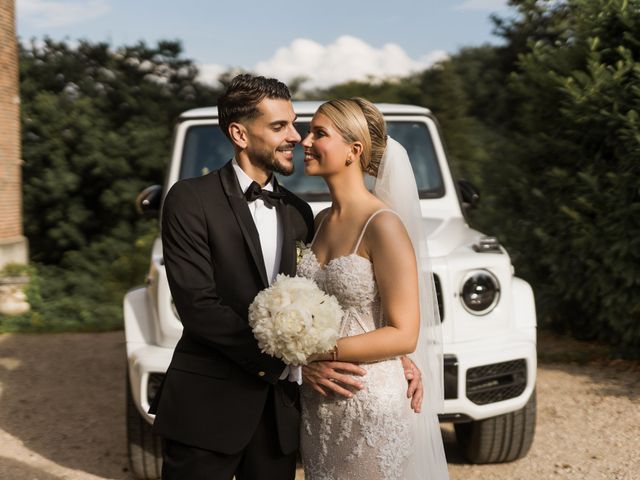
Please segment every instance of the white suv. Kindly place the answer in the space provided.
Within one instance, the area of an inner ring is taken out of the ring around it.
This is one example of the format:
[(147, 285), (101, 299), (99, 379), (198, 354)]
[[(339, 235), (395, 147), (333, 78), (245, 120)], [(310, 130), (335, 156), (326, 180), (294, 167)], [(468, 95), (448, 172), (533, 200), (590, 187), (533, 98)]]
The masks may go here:
[[(428, 109), (408, 105), (378, 104), (386, 120), (389, 134), (407, 148), (416, 176), (435, 278), (444, 337), (445, 401), (440, 421), (454, 423), (458, 443), (470, 462), (487, 463), (511, 461), (524, 456), (530, 448), (534, 434), (536, 411), (536, 317), (533, 293), (529, 284), (516, 276), (508, 254), (495, 238), (484, 236), (467, 225), (464, 213), (478, 202), (478, 192), (466, 181), (453, 182), (437, 122)], [(174, 347), (181, 335), (182, 326), (172, 301), (163, 261), (161, 240), (157, 237), (152, 250), (150, 271), (145, 285), (130, 290), (123, 299), (127, 358), (127, 426), (131, 469), (138, 478), (159, 478), (161, 461), (159, 439), (150, 431), (153, 418), (147, 411), (171, 359)], [(172, 158), (164, 187), (157, 185), (145, 189), (138, 198), (138, 206), (145, 215), (158, 215), (164, 194), (179, 179), (202, 175), (220, 167), (233, 156), (231, 144), (218, 127), (217, 107), (191, 110), (182, 114), (176, 126)], [(295, 161), (298, 168), (292, 176), (278, 178), (281, 183), (307, 201), (316, 213), (329, 205), (329, 194), (321, 178), (305, 176), (302, 170), (302, 149), (297, 149)], [(303, 137), (320, 102), (294, 102), (298, 128)]]

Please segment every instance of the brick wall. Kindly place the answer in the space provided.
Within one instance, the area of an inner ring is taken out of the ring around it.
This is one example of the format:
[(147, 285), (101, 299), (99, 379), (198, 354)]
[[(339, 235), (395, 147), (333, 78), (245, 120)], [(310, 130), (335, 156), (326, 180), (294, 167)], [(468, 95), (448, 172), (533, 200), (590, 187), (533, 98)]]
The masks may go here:
[(0, 240), (22, 236), (21, 164), (20, 139), (18, 60), (17, 45), (15, 25), (15, 0), (0, 0)]

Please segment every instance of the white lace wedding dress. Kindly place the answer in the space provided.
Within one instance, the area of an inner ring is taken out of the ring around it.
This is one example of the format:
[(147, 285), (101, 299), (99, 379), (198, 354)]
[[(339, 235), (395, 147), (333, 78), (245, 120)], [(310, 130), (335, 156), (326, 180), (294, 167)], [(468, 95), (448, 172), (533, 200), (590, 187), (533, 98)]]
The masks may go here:
[[(412, 454), (410, 423), (410, 403), (406, 396), (407, 385), (400, 359), (395, 358), (361, 365), (367, 372), (365, 377), (357, 377), (365, 383), (365, 390), (354, 391), (352, 399), (334, 395), (325, 398), (304, 384), (301, 391), (302, 408), (301, 451), (306, 480), (403, 480), (408, 457)], [(352, 253), (332, 260), (325, 266), (320, 265), (311, 248), (306, 249), (297, 267), (297, 275), (313, 279), (324, 291), (335, 296), (345, 311), (340, 336), (356, 335), (385, 326), (372, 264), (369, 260), (356, 254), (359, 245), (370, 220), (380, 212), (392, 210), (383, 209), (376, 212), (368, 219)]]

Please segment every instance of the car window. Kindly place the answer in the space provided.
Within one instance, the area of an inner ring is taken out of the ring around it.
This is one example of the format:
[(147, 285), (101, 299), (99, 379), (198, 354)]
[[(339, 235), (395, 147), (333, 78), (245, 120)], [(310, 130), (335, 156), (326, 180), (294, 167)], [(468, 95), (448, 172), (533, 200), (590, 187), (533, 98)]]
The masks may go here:
[[(444, 195), (443, 182), (429, 130), (423, 122), (411, 121), (392, 121), (387, 122), (388, 133), (406, 148), (413, 168), (421, 198), (436, 198)], [(188, 178), (203, 175), (221, 167), (233, 157), (233, 149), (229, 141), (216, 124), (195, 125), (188, 128), (186, 133), (179, 178)], [(306, 200), (328, 200), (329, 194), (327, 187), (320, 177), (309, 177), (304, 174), (302, 146), (297, 146), (294, 155), (295, 172), (290, 176), (278, 175), (278, 180), (289, 189)], [(303, 138), (309, 130), (309, 122), (299, 122), (295, 125)], [(369, 188), (373, 185), (373, 178), (366, 178)]]

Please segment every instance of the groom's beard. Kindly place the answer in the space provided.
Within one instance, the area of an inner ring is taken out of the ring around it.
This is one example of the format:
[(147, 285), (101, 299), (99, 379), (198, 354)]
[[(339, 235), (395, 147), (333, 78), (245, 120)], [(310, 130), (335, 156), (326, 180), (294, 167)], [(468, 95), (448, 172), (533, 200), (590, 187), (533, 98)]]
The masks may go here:
[(276, 149), (276, 153), (270, 150), (255, 151), (250, 153), (250, 158), (253, 163), (264, 167), (268, 170), (275, 173), (281, 174), (285, 176), (289, 176), (294, 173), (294, 167), (293, 158), (290, 160), (278, 158), (277, 152), (287, 151), (291, 150), (292, 154), (296, 144), (284, 144)]

